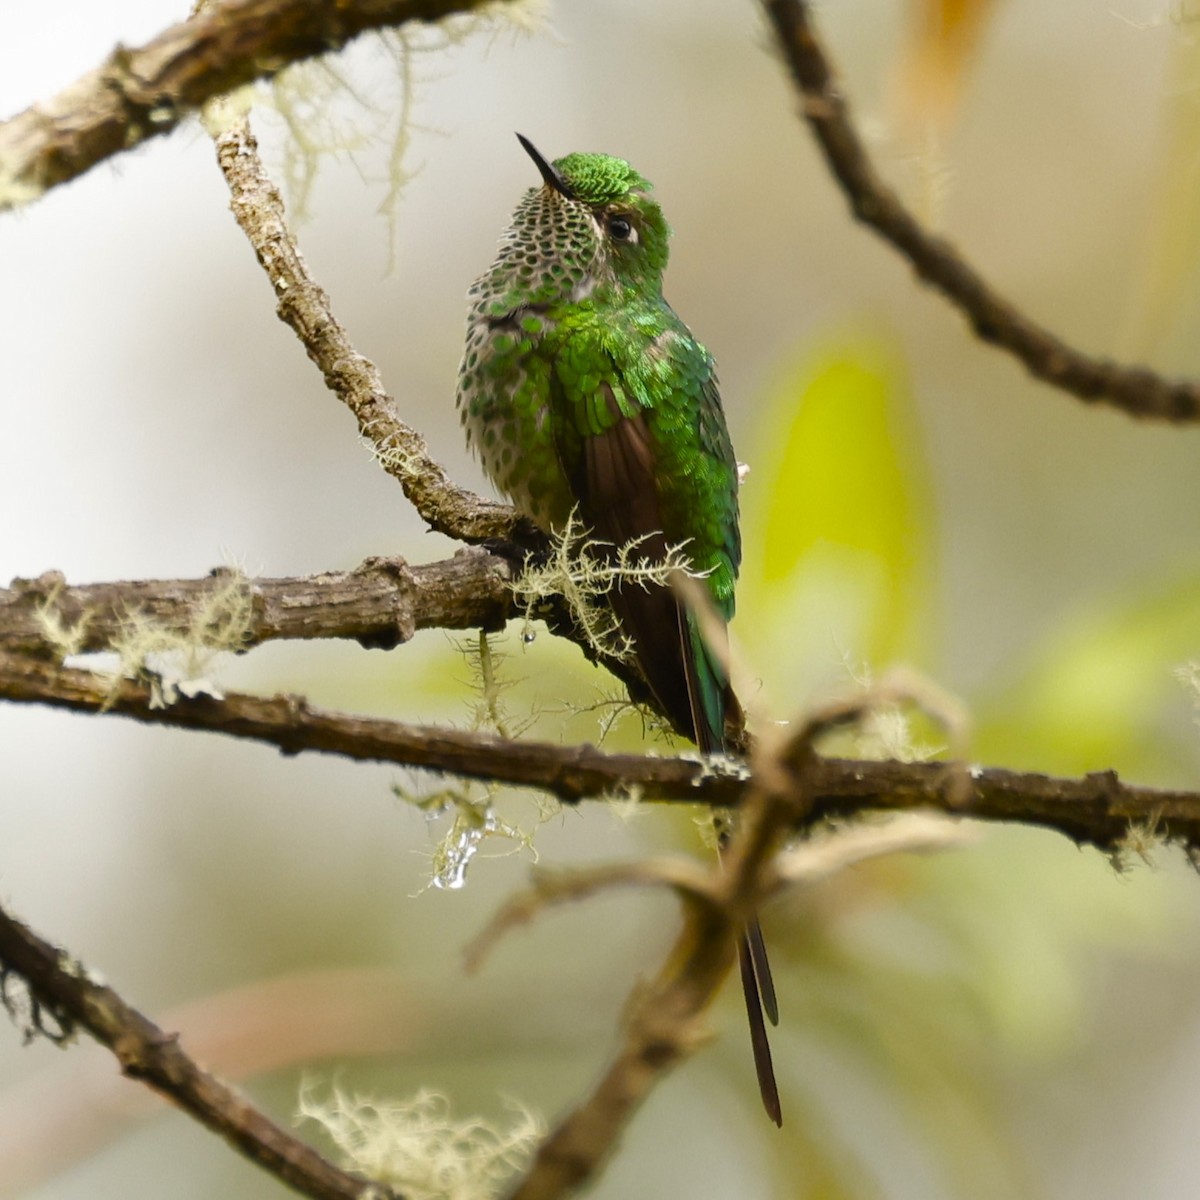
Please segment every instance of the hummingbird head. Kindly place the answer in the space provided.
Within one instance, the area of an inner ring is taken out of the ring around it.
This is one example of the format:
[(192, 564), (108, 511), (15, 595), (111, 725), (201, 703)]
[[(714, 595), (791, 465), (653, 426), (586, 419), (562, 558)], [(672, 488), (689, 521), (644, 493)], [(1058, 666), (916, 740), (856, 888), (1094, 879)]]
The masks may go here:
[(568, 294), (589, 294), (597, 288), (611, 287), (661, 292), (662, 275), (667, 262), (670, 231), (657, 202), (651, 197), (652, 185), (623, 159), (601, 154), (574, 153), (549, 163), (525, 137), (516, 135), (542, 175), (543, 187), (531, 191), (518, 209), (514, 228), (522, 228), (527, 238), (536, 241), (541, 254), (566, 266), (563, 291)]

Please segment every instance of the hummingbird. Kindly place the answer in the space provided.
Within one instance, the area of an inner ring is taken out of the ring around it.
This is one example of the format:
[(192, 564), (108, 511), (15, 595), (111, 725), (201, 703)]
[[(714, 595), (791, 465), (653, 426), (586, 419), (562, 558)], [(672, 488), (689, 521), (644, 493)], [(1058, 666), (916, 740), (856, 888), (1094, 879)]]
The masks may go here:
[[(561, 534), (573, 517), (614, 553), (628, 547), (633, 561), (660, 563), (680, 547), (724, 626), (732, 618), (741, 549), (738, 515), (739, 474), (718, 390), (714, 360), (662, 296), (670, 230), (649, 182), (620, 157), (576, 152), (549, 163), (526, 137), (517, 135), (543, 180), (519, 201), (492, 265), (470, 287), (466, 340), (458, 377), (457, 406), (468, 440), (493, 483), (544, 532)], [(722, 753), (740, 734), (743, 717), (728, 676), (723, 648), (710, 646), (691, 610), (666, 583), (620, 582), (607, 598), (648, 690), (675, 730), (705, 753)], [(739, 939), (739, 962), (759, 1086), (766, 1112), (778, 1126), (783, 1121), (763, 1014), (777, 1024), (778, 1010), (761, 931), (755, 918)]]

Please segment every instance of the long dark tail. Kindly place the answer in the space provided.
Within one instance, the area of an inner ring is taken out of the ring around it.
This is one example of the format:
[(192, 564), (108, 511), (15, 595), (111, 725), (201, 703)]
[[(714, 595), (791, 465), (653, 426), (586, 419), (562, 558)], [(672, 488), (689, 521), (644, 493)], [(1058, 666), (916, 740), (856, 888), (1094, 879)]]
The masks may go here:
[(778, 1012), (772, 978), (759, 923), (756, 917), (747, 928), (739, 942), (739, 967), (751, 1038), (754, 1061), (760, 1094), (765, 1111), (776, 1126), (782, 1126), (782, 1110), (764, 1015), (773, 1025), (778, 1023)]
[[(740, 973), (760, 1094), (766, 1113), (777, 1126), (782, 1126), (782, 1110), (766, 1026), (766, 1021), (777, 1026), (779, 1018), (776, 994), (760, 923), (755, 916), (748, 924), (739, 941), (738, 952)], [(726, 749), (726, 718), (732, 712), (740, 715), (739, 706), (723, 670), (703, 643), (692, 615), (681, 611), (680, 615), (684, 662), (697, 745), (706, 753)]]
[[(694, 615), (668, 587), (629, 582), (615, 589), (610, 599), (623, 631), (632, 639), (639, 667), (652, 692), (678, 732), (693, 739), (703, 753), (723, 752), (741, 737), (741, 712), (721, 657), (706, 644)], [(606, 430), (583, 438), (582, 455), (571, 469), (584, 520), (598, 537), (616, 549), (637, 543), (640, 557), (661, 563), (668, 555), (658, 489), (656, 448), (644, 415), (626, 416), (608, 384), (600, 390), (613, 421)], [(739, 940), (739, 958), (760, 1091), (767, 1114), (780, 1126), (781, 1111), (764, 1016), (776, 1025), (778, 1016), (775, 994), (759, 923), (753, 918)], [(559, 451), (564, 464), (573, 460), (561, 445)], [(732, 599), (726, 600), (725, 620), (731, 615)], [(736, 562), (736, 538), (728, 549)]]
[[(617, 589), (610, 598), (623, 628), (634, 638), (639, 664), (653, 692), (679, 732), (691, 737), (703, 753), (719, 753), (728, 748), (727, 729), (740, 736), (741, 710), (724, 670), (704, 642), (693, 616), (666, 587), (646, 589), (633, 584)], [(753, 918), (739, 940), (739, 963), (760, 1093), (766, 1113), (777, 1126), (782, 1124), (781, 1105), (765, 1023), (778, 1024), (776, 995), (759, 921)], [(674, 624), (678, 631), (677, 639), (663, 633)]]

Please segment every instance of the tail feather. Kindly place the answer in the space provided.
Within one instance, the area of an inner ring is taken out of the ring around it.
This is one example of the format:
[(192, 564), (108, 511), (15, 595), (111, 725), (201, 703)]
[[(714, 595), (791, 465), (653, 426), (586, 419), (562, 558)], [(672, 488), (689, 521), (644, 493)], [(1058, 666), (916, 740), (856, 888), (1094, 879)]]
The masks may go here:
[(776, 994), (764, 939), (759, 920), (755, 917), (747, 926), (746, 939), (753, 966), (758, 992), (764, 1012), (771, 1025), (777, 1026), (779, 1022), (779, 1014)]
[[(614, 590), (609, 599), (624, 633), (632, 640), (638, 665), (654, 697), (678, 732), (692, 738), (703, 753), (722, 753), (737, 743), (741, 733), (741, 710), (731, 686), (720, 648), (709, 647), (694, 616), (668, 588), (627, 581)], [(629, 415), (607, 383), (599, 391), (610, 422), (575, 446), (567, 438), (559, 446), (559, 455), (573, 483), (585, 522), (599, 539), (618, 549), (637, 542), (639, 556), (654, 563), (666, 560), (668, 545), (659, 494), (657, 449), (645, 412)], [(739, 937), (739, 961), (760, 1090), (767, 1113), (777, 1125), (781, 1124), (781, 1110), (766, 1029), (766, 1019), (778, 1023), (778, 1007), (761, 931), (755, 917)], [(736, 483), (727, 438), (734, 523), (725, 549), (734, 571), (739, 557), (736, 524)], [(731, 597), (723, 605), (724, 620), (733, 614)], [(720, 416), (714, 380), (710, 380), (715, 411)]]
[[(760, 995), (761, 982), (755, 968), (755, 958), (749, 933), (745, 933), (739, 941), (738, 952), (741, 980), (748, 1017), (754, 1061), (760, 1094), (765, 1111), (778, 1128), (782, 1126), (782, 1110)], [(757, 929), (757, 919), (752, 926)]]
[(731, 718), (741, 722), (741, 709), (733, 693), (728, 674), (719, 654), (714, 654), (700, 630), (696, 616), (680, 606), (679, 617), (681, 652), (691, 717), (691, 732), (698, 747), (705, 753), (720, 753), (727, 749), (726, 727)]
[[(760, 1095), (767, 1115), (778, 1126), (782, 1126), (782, 1110), (767, 1031), (766, 1022), (777, 1025), (779, 1018), (777, 998), (760, 922), (753, 916), (741, 935), (738, 946), (739, 966)], [(696, 743), (704, 753), (724, 751), (726, 715), (740, 712), (723, 665), (706, 644), (693, 614), (680, 610), (680, 627), (683, 659)]]

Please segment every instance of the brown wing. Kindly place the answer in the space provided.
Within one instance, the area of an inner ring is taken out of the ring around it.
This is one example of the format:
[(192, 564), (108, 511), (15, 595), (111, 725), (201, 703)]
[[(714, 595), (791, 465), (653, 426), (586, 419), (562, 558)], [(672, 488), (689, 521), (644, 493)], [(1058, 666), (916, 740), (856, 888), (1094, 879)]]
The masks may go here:
[[(653, 442), (643, 415), (622, 416), (614, 396), (606, 386), (606, 399), (615, 421), (606, 432), (584, 437), (576, 488), (583, 520), (598, 538), (617, 549), (637, 540), (637, 555), (651, 562), (662, 561), (668, 553), (657, 487)], [(625, 633), (632, 641), (636, 660), (654, 695), (679, 732), (695, 741), (697, 728), (687, 667), (684, 615), (671, 589), (626, 581), (616, 588), (609, 599)]]
[[(651, 436), (643, 415), (623, 416), (611, 391), (606, 388), (606, 401), (615, 420), (608, 430), (584, 438), (578, 476), (573, 480), (584, 520), (598, 538), (619, 548), (639, 539), (639, 553), (651, 561), (662, 561), (667, 551), (656, 481), (656, 458)], [(616, 588), (609, 599), (625, 633), (632, 639), (638, 664), (654, 694), (678, 731), (693, 740), (707, 753), (724, 749), (714, 744), (700, 713), (686, 614), (669, 588), (628, 582)], [(779, 1019), (775, 993), (758, 919), (754, 918), (738, 941), (739, 966), (760, 1093), (766, 1113), (777, 1126), (783, 1122), (764, 1015), (775, 1025)]]

